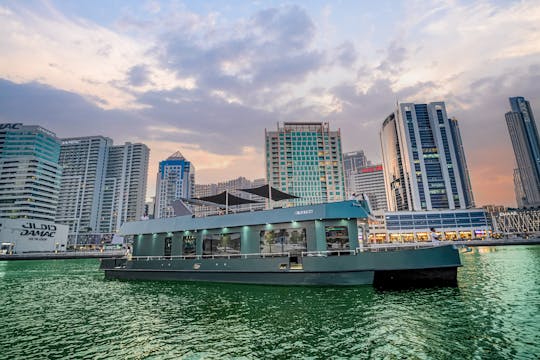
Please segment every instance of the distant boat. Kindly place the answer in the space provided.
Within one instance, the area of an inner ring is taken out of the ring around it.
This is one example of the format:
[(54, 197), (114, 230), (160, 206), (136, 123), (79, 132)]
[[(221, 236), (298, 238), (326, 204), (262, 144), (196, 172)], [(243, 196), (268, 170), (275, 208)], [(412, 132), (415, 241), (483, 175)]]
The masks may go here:
[(379, 249), (360, 246), (359, 239), (359, 226), (361, 231), (369, 214), (364, 202), (354, 200), (341, 202), (196, 218), (189, 215), (184, 216), (126, 223), (120, 231), (122, 236), (133, 237), (133, 250), (125, 259), (103, 259), (101, 265), (107, 279), (142, 280), (168, 280), (280, 285), (356, 285), (373, 284), (377, 286), (394, 286), (455, 285), (457, 281), (457, 269), (461, 264), (458, 250), (454, 245), (401, 247)]

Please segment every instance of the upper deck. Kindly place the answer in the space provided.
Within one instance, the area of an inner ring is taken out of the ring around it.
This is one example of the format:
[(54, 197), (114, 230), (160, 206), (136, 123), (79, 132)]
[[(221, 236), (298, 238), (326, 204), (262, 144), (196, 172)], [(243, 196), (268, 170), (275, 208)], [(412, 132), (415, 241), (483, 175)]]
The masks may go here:
[(368, 213), (362, 202), (354, 200), (340, 202), (321, 204), (276, 209), (196, 218), (189, 216), (184, 216), (132, 222), (125, 223), (120, 230), (120, 235), (135, 235), (171, 232), (193, 231), (205, 229), (217, 229), (221, 228), (284, 223), (294, 221), (330, 220), (345, 219), (367, 219)]

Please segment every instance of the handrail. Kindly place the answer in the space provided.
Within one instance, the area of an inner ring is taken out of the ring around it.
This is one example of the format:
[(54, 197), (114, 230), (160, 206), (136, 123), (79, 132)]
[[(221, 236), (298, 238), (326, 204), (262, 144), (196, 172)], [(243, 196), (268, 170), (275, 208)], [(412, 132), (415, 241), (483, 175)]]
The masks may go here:
[(301, 253), (302, 257), (307, 256), (327, 256), (329, 255), (340, 256), (344, 254), (351, 255), (355, 255), (357, 251), (353, 250), (328, 250), (324, 251), (309, 251), (303, 252)]
[(278, 253), (259, 253), (237, 254), (226, 254), (204, 255), (187, 255), (165, 256), (160, 255), (158, 256), (132, 256), (131, 259), (135, 261), (139, 261), (143, 260), (147, 261), (154, 260), (187, 260), (216, 259), (229, 259), (240, 258), (244, 259), (251, 258), (281, 257), (289, 257), (291, 253), (285, 252)]

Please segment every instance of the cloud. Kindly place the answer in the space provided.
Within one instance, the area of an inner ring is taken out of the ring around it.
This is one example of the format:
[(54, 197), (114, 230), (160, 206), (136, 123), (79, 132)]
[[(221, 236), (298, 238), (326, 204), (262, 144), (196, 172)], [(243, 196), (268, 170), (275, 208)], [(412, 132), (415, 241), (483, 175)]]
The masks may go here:
[[(202, 10), (183, 3), (159, 3), (151, 0), (140, 7), (124, 6), (110, 24), (99, 24), (81, 15), (68, 17), (49, 3), (34, 4), (15, 2), (0, 6), (0, 52), (0, 98), (0, 119), (39, 123), (66, 136), (98, 133), (113, 137), (116, 142), (139, 141), (152, 145), (152, 165), (180, 147), (181, 152), (191, 151), (201, 182), (238, 176), (263, 175), (264, 130), (279, 121), (330, 121), (332, 128), (341, 128), (344, 150), (364, 149), (372, 160), (380, 160), (379, 128), (383, 120), (394, 108), (397, 101), (428, 102), (446, 100), (449, 115), (459, 118), (478, 203), (496, 202), (513, 203), (511, 178), (513, 163), (504, 118), (508, 96), (524, 95), (534, 104), (540, 104), (538, 85), (540, 70), (540, 5), (537, 1), (497, 2), (482, 1), (470, 3), (443, 1), (432, 3), (407, 1), (385, 10), (352, 4), (345, 10), (336, 4), (321, 10), (317, 5), (287, 5), (270, 7), (265, 3), (255, 3), (243, 9)], [(361, 9), (362, 21), (347, 21), (343, 15)]]

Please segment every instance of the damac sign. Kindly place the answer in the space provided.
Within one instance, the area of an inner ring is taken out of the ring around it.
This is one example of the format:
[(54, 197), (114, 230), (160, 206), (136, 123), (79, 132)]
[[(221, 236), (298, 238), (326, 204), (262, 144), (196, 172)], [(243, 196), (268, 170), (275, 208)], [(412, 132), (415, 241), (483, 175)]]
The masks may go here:
[(51, 225), (43, 224), (38, 225), (35, 223), (29, 222), (22, 225), (23, 231), (19, 234), (22, 236), (33, 236), (45, 238), (43, 237), (54, 237), (57, 229), (55, 225)]
[(15, 130), (20, 129), (20, 127), (24, 124), (20, 123), (9, 123), (5, 124), (0, 124), (0, 130)]

